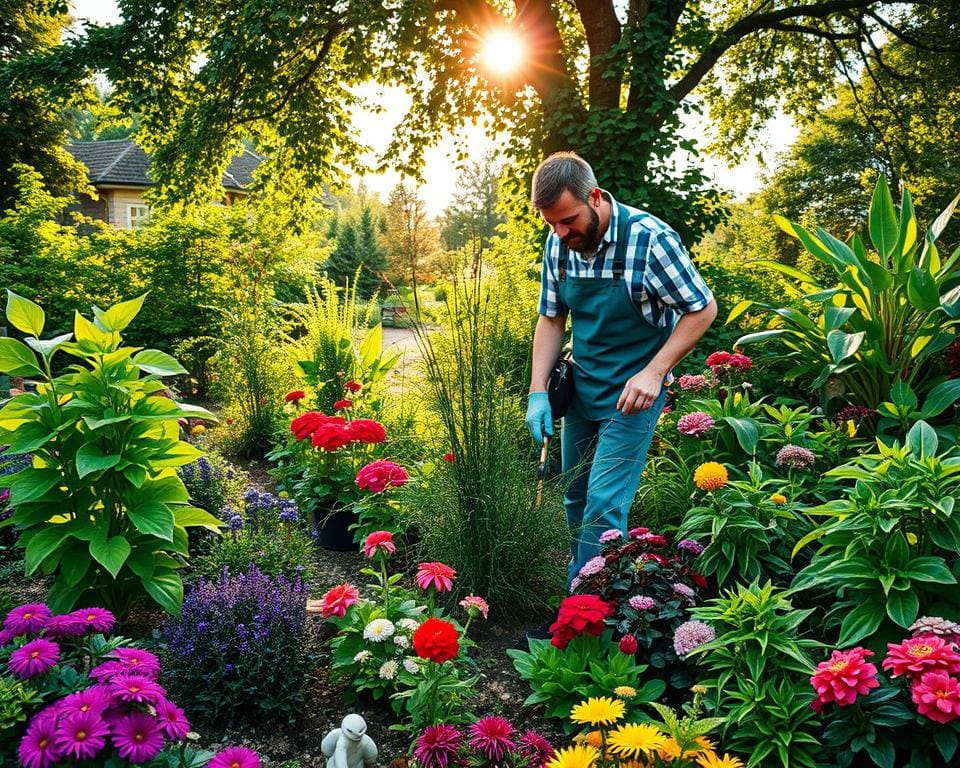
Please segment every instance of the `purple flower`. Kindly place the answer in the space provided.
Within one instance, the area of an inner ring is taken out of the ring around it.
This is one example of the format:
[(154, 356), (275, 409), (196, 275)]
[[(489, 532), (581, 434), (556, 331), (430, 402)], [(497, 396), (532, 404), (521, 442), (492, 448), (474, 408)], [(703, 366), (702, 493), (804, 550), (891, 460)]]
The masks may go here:
[(597, 556), (587, 561), (581, 568), (578, 575), (582, 578), (594, 575), (602, 571), (606, 563), (605, 558), (601, 556)]
[(693, 620), (682, 623), (676, 630), (674, 637), (674, 649), (678, 657), (683, 658), (698, 647), (714, 640), (716, 636), (714, 629), (705, 623), (697, 620)]
[(505, 719), (498, 716), (488, 716), (478, 720), (469, 727), (468, 732), (470, 746), (484, 755), (489, 761), (498, 762), (504, 758), (507, 753), (515, 749), (516, 745), (510, 738), (513, 732), (513, 726)]
[(528, 768), (543, 768), (548, 760), (553, 757), (555, 750), (548, 740), (535, 731), (529, 729), (520, 737), (518, 751), (520, 756), (526, 760)]
[(414, 757), (422, 768), (445, 768), (449, 765), (455, 765), (457, 761), (457, 755), (461, 744), (462, 736), (459, 730), (452, 726), (443, 724), (426, 727), (415, 742)]
[(671, 584), (674, 593), (688, 599), (694, 599), (696, 595), (695, 591), (687, 585), (680, 582)]
[(690, 552), (695, 555), (699, 555), (704, 551), (704, 547), (694, 540), (688, 539), (680, 540), (677, 545), (678, 549), (684, 550)]
[(22, 679), (26, 679), (43, 673), (55, 666), (59, 659), (59, 645), (45, 638), (38, 638), (13, 651), (8, 662), (8, 670)]
[(190, 729), (190, 724), (185, 715), (184, 711), (172, 702), (164, 698), (159, 700), (156, 705), (157, 718), (166, 736), (172, 740), (179, 740), (185, 738)]
[(574, 593), (579, 586), (581, 582), (581, 578), (578, 576), (574, 576), (570, 583), (570, 593)]
[(165, 743), (164, 733), (158, 720), (145, 712), (134, 711), (123, 717), (119, 718), (112, 726), (112, 739), (120, 757), (136, 764), (150, 761), (158, 755), (163, 748)]
[(45, 625), (51, 614), (49, 607), (42, 603), (32, 603), (19, 606), (11, 610), (6, 616), (3, 623), (3, 628), (13, 633), (13, 637), (39, 632)]
[(619, 540), (623, 537), (623, 533), (618, 529), (611, 529), (602, 533), (599, 537), (599, 543), (604, 544)]
[(810, 469), (814, 464), (816, 460), (815, 454), (809, 450), (800, 446), (789, 444), (779, 450), (776, 457), (776, 465), (781, 468), (792, 468), (802, 470)]
[(95, 685), (83, 690), (70, 694), (59, 701), (56, 705), (60, 714), (66, 716), (86, 712), (102, 713), (110, 703), (110, 694), (106, 687), (99, 685)]
[(628, 602), (631, 608), (637, 611), (650, 611), (656, 609), (657, 605), (656, 601), (651, 597), (643, 595), (635, 595), (630, 597)]
[(74, 610), (69, 616), (74, 617), (82, 622), (88, 632), (108, 633), (111, 632), (115, 624), (115, 617), (111, 612), (103, 608), (95, 607)]
[(261, 761), (254, 751), (244, 747), (228, 747), (214, 756), (207, 765), (207, 768), (261, 768)]
[(23, 768), (50, 768), (62, 756), (55, 743), (55, 735), (57, 720), (56, 710), (52, 707), (47, 707), (32, 718), (18, 748), (18, 756)]
[(85, 623), (75, 616), (71, 614), (51, 616), (47, 621), (44, 627), (44, 635), (51, 638), (61, 639), (75, 637), (80, 637), (86, 634), (86, 627)]
[(155, 679), (160, 669), (160, 662), (157, 656), (152, 653), (138, 648), (118, 647), (109, 655), (117, 660), (124, 670), (148, 676)]
[(701, 437), (713, 427), (715, 423), (712, 417), (708, 414), (702, 411), (695, 411), (681, 417), (677, 423), (677, 430), (682, 434), (699, 438)]
[(146, 675), (128, 674), (112, 676), (108, 684), (111, 695), (116, 699), (126, 702), (146, 703), (153, 704), (165, 696), (166, 691), (150, 677)]
[(84, 712), (61, 718), (58, 722), (54, 736), (56, 747), (63, 756), (69, 756), (79, 760), (91, 759), (105, 746), (110, 730), (108, 723), (101, 717), (100, 713), (88, 712)]

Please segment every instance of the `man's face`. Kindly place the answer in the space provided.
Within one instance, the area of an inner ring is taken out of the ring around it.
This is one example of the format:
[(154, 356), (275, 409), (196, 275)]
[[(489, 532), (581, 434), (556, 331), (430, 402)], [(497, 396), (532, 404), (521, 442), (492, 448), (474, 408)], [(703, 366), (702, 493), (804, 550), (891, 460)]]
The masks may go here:
[(596, 209), (588, 203), (577, 199), (570, 190), (564, 190), (557, 202), (551, 206), (541, 209), (541, 215), (568, 248), (577, 252), (592, 251), (598, 248), (601, 238), (598, 233), (600, 220)]

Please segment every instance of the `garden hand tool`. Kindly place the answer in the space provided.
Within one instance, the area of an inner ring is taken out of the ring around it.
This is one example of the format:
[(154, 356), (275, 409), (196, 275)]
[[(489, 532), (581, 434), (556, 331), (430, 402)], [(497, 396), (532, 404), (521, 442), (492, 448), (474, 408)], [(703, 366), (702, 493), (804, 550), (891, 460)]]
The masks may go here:
[(551, 438), (547, 435), (544, 435), (538, 466), (536, 471), (537, 481), (537, 492), (536, 503), (538, 507), (542, 504), (543, 486), (546, 470), (549, 443)]

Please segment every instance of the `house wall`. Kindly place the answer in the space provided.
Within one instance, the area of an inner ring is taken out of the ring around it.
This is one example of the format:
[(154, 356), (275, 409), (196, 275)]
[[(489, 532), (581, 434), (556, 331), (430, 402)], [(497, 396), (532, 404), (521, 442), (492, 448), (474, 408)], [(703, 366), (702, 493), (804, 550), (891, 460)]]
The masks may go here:
[(118, 228), (129, 228), (127, 205), (145, 205), (142, 191), (135, 189), (111, 188), (101, 188), (99, 191), (106, 204), (107, 212), (107, 222)]

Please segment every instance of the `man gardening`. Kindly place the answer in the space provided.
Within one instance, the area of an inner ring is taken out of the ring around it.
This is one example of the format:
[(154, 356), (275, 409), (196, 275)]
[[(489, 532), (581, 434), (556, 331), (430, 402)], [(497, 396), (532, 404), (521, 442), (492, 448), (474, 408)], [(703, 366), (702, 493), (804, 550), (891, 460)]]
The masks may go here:
[(649, 213), (623, 205), (599, 187), (590, 164), (572, 152), (553, 153), (538, 166), (533, 178), (532, 203), (552, 229), (545, 246), (538, 320), (533, 339), (532, 377), (525, 422), (537, 444), (553, 434), (553, 418), (546, 388), (550, 374), (561, 352), (567, 316), (571, 315), (574, 391), (572, 403), (562, 422), (561, 457), (563, 471), (572, 473), (564, 502), (572, 539), (569, 578), (571, 583), (585, 563), (600, 552), (599, 535), (610, 528), (626, 532), (628, 511), (637, 490), (657, 420), (663, 408), (670, 371), (694, 346), (717, 316), (716, 302), (673, 229)]

